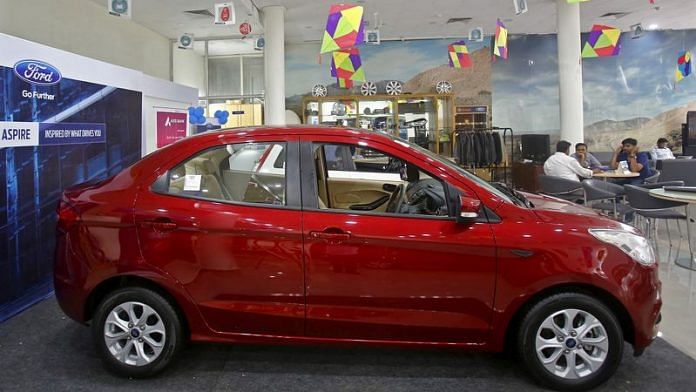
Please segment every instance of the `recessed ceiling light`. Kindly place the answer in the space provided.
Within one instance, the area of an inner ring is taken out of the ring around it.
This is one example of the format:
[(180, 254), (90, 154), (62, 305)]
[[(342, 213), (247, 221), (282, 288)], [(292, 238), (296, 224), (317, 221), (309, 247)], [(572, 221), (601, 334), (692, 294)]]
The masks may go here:
[(649, 30), (657, 30), (659, 27), (659, 25), (652, 23), (654, 24), (650, 24), (648, 27)]

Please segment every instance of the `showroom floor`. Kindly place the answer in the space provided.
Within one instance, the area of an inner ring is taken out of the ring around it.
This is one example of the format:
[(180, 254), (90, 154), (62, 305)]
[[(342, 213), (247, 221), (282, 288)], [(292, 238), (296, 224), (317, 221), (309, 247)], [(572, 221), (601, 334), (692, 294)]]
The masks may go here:
[[(691, 272), (672, 263), (667, 263), (663, 261), (660, 266), (660, 277), (663, 285), (662, 292), (663, 297), (662, 322), (660, 326), (662, 337), (667, 341), (696, 360), (696, 338), (694, 338), (694, 330), (696, 326), (696, 272)], [(667, 260), (669, 247), (664, 225), (660, 224), (660, 240), (659, 244), (660, 260)], [(684, 240), (680, 252), (680, 258), (684, 261), (688, 260), (688, 246)], [(678, 233), (672, 223), (672, 238), (678, 238)], [(696, 237), (693, 241), (696, 248)], [(673, 243), (678, 246), (678, 240)], [(688, 294), (691, 288), (691, 296)], [(691, 279), (691, 286), (688, 284)], [(677, 254), (675, 249), (673, 254)]]
[[(449, 391), (499, 391), (506, 390), (529, 391), (538, 389), (515, 362), (500, 355), (463, 353), (451, 351), (383, 348), (307, 347), (302, 346), (282, 347), (216, 345), (192, 345), (184, 351), (174, 366), (157, 378), (149, 380), (127, 380), (113, 376), (102, 369), (91, 342), (90, 330), (67, 319), (59, 309), (54, 299), (49, 299), (0, 325), (0, 386), (3, 391), (96, 391), (128, 389), (174, 391), (228, 391), (232, 390), (255, 391), (281, 390), (286, 391), (421, 391), (426, 390)], [(599, 390), (612, 391), (650, 391), (663, 390), (690, 391), (696, 383), (696, 361), (659, 338), (641, 358), (633, 358), (630, 349), (626, 350), (623, 362), (614, 378)]]
[[(154, 380), (124, 380), (103, 371), (93, 348), (89, 329), (75, 323), (64, 316), (54, 299), (49, 299), (0, 325), (0, 389), (4, 391), (60, 391), (136, 389), (176, 391), (193, 390), (203, 391), (216, 390), (272, 390), (295, 391), (317, 390), (376, 391), (469, 390), (492, 391), (516, 389), (520, 391), (539, 390), (515, 362), (500, 355), (463, 353), (454, 351), (383, 348), (359, 348), (303, 346), (283, 347), (215, 345), (189, 345), (172, 368)], [(696, 325), (696, 291), (689, 302), (689, 278), (696, 279), (680, 267), (663, 263), (661, 269), (664, 302), (661, 329), (663, 339), (658, 339), (641, 358), (633, 358), (629, 346), (616, 376), (599, 390), (651, 391), (660, 390), (691, 391), (696, 383), (696, 341), (693, 337), (693, 330)], [(668, 250), (663, 228), (660, 248), (663, 258)], [(686, 243), (681, 254), (686, 255)]]

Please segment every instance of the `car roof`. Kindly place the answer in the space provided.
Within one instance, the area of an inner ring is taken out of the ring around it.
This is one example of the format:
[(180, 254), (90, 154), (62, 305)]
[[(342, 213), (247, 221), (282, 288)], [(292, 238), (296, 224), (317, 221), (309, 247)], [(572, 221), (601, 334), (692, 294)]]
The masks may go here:
[(388, 139), (388, 136), (378, 132), (362, 129), (335, 126), (315, 125), (286, 125), (282, 126), (263, 126), (251, 127), (229, 128), (225, 129), (208, 131), (188, 138), (202, 141), (206, 139), (215, 139), (226, 136), (242, 136), (249, 137), (267, 135), (317, 135), (328, 134), (336, 136), (343, 136)]

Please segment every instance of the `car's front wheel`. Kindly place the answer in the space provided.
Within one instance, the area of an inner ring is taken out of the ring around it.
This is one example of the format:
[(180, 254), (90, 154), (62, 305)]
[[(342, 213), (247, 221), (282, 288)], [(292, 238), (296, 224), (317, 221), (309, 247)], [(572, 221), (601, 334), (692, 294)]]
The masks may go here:
[(601, 302), (587, 295), (576, 293), (564, 293), (554, 295), (544, 299), (532, 307), (522, 321), (517, 342), (519, 353), (530, 373), (543, 384), (558, 390), (580, 391), (590, 389), (604, 382), (614, 374), (621, 360), (623, 352), (623, 335), (621, 327), (615, 315)]
[(103, 362), (108, 369), (122, 376), (139, 378), (151, 376), (163, 370), (171, 361), (183, 343), (183, 332), (180, 320), (171, 304), (158, 293), (144, 288), (132, 287), (118, 290), (105, 297), (96, 310), (92, 323), (93, 339)]

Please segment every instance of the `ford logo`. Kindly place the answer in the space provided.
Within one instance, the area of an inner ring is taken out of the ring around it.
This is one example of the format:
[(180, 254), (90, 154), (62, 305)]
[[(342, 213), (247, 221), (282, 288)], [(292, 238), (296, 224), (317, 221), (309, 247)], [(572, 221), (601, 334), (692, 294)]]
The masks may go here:
[(14, 66), (14, 73), (21, 79), (29, 83), (40, 85), (53, 85), (58, 83), (62, 79), (62, 75), (57, 68), (45, 62), (34, 60), (23, 60), (18, 62)]

